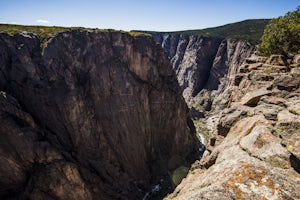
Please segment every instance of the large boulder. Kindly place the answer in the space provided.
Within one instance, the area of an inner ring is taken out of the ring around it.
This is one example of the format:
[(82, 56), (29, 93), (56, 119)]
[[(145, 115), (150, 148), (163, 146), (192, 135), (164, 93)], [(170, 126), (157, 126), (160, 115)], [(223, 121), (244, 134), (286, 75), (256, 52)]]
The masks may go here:
[(285, 90), (289, 92), (294, 91), (298, 89), (300, 85), (300, 76), (299, 74), (295, 76), (289, 75), (283, 75), (279, 77), (274, 80), (273, 87), (278, 88), (280, 90)]
[(287, 62), (283, 55), (272, 55), (266, 60), (266, 64), (282, 66), (286, 66), (287, 64)]
[(262, 88), (251, 92), (249, 92), (243, 96), (240, 102), (242, 103), (240, 104), (246, 105), (252, 107), (258, 106), (257, 105), (258, 103), (263, 96), (270, 95), (272, 92), (266, 89), (266, 88)]

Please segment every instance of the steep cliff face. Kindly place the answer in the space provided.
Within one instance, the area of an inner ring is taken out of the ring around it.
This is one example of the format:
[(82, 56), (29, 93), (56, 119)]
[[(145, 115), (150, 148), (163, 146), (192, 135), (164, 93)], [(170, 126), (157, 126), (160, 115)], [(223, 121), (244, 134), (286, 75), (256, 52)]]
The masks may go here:
[(282, 56), (275, 55), (269, 58), (253, 56), (245, 60), (244, 64), (238, 67), (238, 73), (232, 77), (234, 83), (227, 89), (231, 93), (219, 95), (227, 102), (228, 107), (215, 113), (207, 120), (211, 122), (211, 136), (205, 152), (201, 160), (196, 162), (187, 177), (167, 199), (222, 199), (226, 200), (233, 199), (300, 199), (300, 148), (300, 112), (300, 55), (287, 60)]
[(22, 33), (11, 36), (7, 34), (0, 34), (0, 83), (1, 97), (0, 112), (1, 122), (0, 157), (0, 198), (62, 199), (136, 199), (141, 197), (149, 185), (168, 171), (168, 161), (174, 156), (185, 157), (194, 153), (197, 149), (196, 140), (193, 134), (194, 130), (187, 113), (187, 108), (170, 64), (162, 49), (147, 37), (132, 37), (125, 33), (101, 33), (85, 31), (63, 32), (54, 37), (43, 50), (41, 47), (39, 39), (35, 34)]
[(206, 37), (193, 35), (189, 36), (185, 35), (167, 34), (158, 33), (154, 34), (154, 38), (166, 51), (170, 59), (177, 76), (179, 84), (183, 89), (183, 96), (190, 107), (195, 107), (199, 104), (206, 110), (211, 110), (211, 105), (216, 97), (232, 84), (231, 78), (237, 73), (237, 67), (241, 65), (244, 59), (248, 57), (254, 53), (254, 46), (253, 46), (246, 42), (229, 39), (208, 38)]
[(194, 112), (194, 118), (205, 118), (195, 121), (199, 133), (206, 136), (208, 140), (204, 154), (200, 161), (196, 161), (187, 176), (167, 199), (295, 199), (300, 199), (300, 194), (298, 190), (300, 186), (299, 128), (300, 121), (299, 114), (299, 89), (300, 85), (299, 72), (300, 63), (299, 55), (287, 60), (281, 56), (273, 56), (269, 58), (254, 56), (254, 47), (244, 42), (229, 39), (223, 40), (205, 38), (198, 36), (185, 36), (165, 34), (156, 34), (155, 38), (165, 49), (171, 60), (179, 82), (184, 91), (184, 96), (189, 106), (200, 112)]

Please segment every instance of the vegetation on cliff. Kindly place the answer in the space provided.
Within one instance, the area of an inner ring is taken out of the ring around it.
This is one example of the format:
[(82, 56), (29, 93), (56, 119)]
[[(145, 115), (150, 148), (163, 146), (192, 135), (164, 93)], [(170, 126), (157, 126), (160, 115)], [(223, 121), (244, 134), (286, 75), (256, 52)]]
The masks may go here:
[(284, 16), (272, 19), (266, 27), (263, 34), (261, 41), (262, 41), (258, 48), (259, 52), (263, 55), (268, 56), (272, 54), (281, 54), (286, 55), (290, 54), (294, 55), (300, 52), (300, 5), (295, 12), (289, 12)]
[[(252, 19), (250, 20), (246, 20), (239, 22), (228, 24), (222, 26), (210, 28), (193, 30), (189, 30), (172, 32), (166, 32), (164, 33), (173, 34), (194, 35), (200, 35), (208, 37), (220, 38), (233, 39), (241, 40), (249, 42), (252, 44), (259, 44), (262, 35), (265, 27), (271, 19)], [(137, 31), (140, 32), (145, 32), (153, 35), (158, 33), (159, 32), (147, 31)]]
[(270, 19), (254, 19), (252, 20), (247, 20), (235, 23), (233, 23), (222, 26), (210, 28), (199, 30), (191, 30), (179, 32), (178, 33), (186, 34), (191, 35), (200, 35), (212, 37), (229, 38), (233, 39), (244, 40), (249, 42), (253, 44), (258, 44), (263, 33), (264, 28), (268, 24), (269, 20)]
[[(49, 39), (53, 37), (57, 34), (61, 32), (76, 30), (83, 30), (99, 32), (118, 32), (117, 30), (109, 29), (93, 29), (81, 27), (70, 27), (50, 26), (28, 26), (24, 25), (4, 24), (0, 24), (0, 33), (3, 32), (13, 35), (13, 34), (25, 31), (28, 32), (37, 34), (40, 38), (42, 44), (46, 44)], [(149, 37), (152, 35), (148, 34), (139, 32), (128, 32), (131, 36), (136, 37), (142, 36), (145, 37)], [(125, 34), (125, 31), (121, 31), (119, 32), (124, 32)]]
[(24, 31), (35, 33), (39, 35), (39, 36), (42, 40), (45, 39), (50, 38), (57, 34), (57, 33), (72, 30), (81, 30), (85, 28), (81, 27), (68, 27), (50, 26), (26, 26), (22, 25), (6, 24), (0, 24), (0, 32), (3, 32), (8, 33), (14, 35), (12, 34), (18, 33)]

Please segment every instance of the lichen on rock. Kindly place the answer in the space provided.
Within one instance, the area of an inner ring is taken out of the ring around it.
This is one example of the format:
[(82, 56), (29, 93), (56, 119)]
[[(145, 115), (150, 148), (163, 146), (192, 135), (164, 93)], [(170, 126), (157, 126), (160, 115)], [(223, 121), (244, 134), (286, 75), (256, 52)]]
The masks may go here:
[[(299, 144), (298, 140), (300, 133), (298, 106), (299, 102), (299, 90), (298, 77), (290, 70), (290, 66), (297, 68), (294, 64), (287, 62), (283, 56), (274, 56), (267, 58), (253, 56), (245, 60), (244, 64), (240, 66), (238, 76), (239, 81), (225, 89), (218, 98), (226, 98), (228, 108), (211, 112), (208, 121), (215, 119), (211, 126), (210, 141), (207, 146), (207, 150), (201, 160), (195, 163), (187, 177), (166, 199), (300, 199), (300, 193), (298, 189), (300, 185), (300, 175)], [(231, 91), (230, 95), (225, 93)]]

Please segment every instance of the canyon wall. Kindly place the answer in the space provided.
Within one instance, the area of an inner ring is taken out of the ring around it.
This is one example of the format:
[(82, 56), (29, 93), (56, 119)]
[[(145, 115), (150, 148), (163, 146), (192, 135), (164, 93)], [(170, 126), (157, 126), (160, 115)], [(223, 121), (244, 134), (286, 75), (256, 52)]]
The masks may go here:
[(4, 33), (0, 33), (0, 115), (1, 119), (0, 140), (0, 199), (141, 199), (148, 188), (152, 183), (167, 175), (169, 161), (175, 156), (191, 160), (197, 151), (197, 141), (194, 135), (195, 129), (188, 115), (188, 111), (170, 63), (162, 48), (149, 37), (133, 37), (126, 33), (115, 32), (72, 31), (57, 34), (45, 47), (41, 47), (38, 35), (24, 32), (12, 36)]
[(193, 35), (189, 36), (157, 33), (154, 37), (156, 41), (164, 47), (171, 61), (180, 85), (184, 91), (183, 96), (193, 112), (194, 121), (198, 132), (207, 139), (206, 144), (206, 149), (201, 160), (195, 162), (187, 176), (166, 199), (225, 199), (300, 199), (300, 194), (298, 190), (300, 181), (300, 152), (299, 137), (300, 133), (299, 102), (299, 83), (300, 55), (288, 59), (279, 55), (275, 55), (268, 58), (256, 56), (254, 52), (255, 48), (246, 42), (227, 39), (208, 38)]
[(156, 42), (162, 45), (168, 55), (171, 62), (179, 83), (183, 90), (183, 95), (190, 108), (191, 106), (203, 113), (202, 107), (206, 111), (210, 111), (212, 104), (218, 107), (219, 103), (214, 103), (217, 97), (229, 87), (232, 83), (232, 78), (237, 72), (237, 68), (242, 64), (245, 59), (254, 53), (255, 47), (247, 42), (230, 39), (211, 38), (195, 35), (183, 35), (173, 34), (155, 33), (153, 36)]

